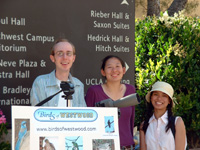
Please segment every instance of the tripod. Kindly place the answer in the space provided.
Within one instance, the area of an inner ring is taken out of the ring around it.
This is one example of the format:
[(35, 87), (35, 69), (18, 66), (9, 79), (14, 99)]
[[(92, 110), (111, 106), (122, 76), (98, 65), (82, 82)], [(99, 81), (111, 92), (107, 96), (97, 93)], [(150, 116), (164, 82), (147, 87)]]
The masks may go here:
[(70, 97), (72, 100), (72, 95), (74, 92), (74, 85), (70, 82), (61, 81), (60, 88), (61, 86), (61, 90), (58, 92), (49, 97), (48, 97), (37, 104), (34, 106), (41, 106), (50, 100), (56, 95), (63, 91), (64, 95), (61, 97), (64, 97), (66, 101), (66, 105), (68, 108), (68, 101)]

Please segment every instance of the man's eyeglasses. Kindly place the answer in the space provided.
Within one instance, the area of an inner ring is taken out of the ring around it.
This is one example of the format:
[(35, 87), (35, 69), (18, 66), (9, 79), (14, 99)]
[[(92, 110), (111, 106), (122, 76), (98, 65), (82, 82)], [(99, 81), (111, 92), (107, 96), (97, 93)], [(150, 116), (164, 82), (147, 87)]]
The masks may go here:
[(73, 54), (73, 52), (68, 52), (64, 53), (66, 52), (61, 51), (57, 51), (55, 54), (59, 57), (62, 57), (66, 54), (66, 56), (72, 56)]

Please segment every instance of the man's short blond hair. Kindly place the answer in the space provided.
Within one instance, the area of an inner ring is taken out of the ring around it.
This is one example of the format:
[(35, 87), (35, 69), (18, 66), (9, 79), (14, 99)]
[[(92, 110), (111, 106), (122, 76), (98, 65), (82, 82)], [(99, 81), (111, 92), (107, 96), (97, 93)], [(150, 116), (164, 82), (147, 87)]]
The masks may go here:
[(55, 45), (61, 42), (65, 42), (69, 43), (72, 47), (74, 56), (75, 54), (75, 48), (74, 44), (69, 41), (68, 39), (63, 38), (61, 39), (56, 40), (54, 44), (51, 49), (51, 55), (52, 55), (56, 54), (54, 52)]

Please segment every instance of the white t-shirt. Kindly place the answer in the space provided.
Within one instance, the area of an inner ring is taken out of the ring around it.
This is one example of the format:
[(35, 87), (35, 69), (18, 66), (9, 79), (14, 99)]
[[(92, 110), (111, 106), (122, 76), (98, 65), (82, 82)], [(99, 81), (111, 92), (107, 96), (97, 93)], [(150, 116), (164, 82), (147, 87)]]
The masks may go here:
[[(168, 111), (166, 111), (164, 115), (157, 120), (154, 115), (149, 119), (149, 124), (145, 135), (145, 139), (147, 147), (147, 150), (175, 150), (175, 140), (172, 132), (170, 128), (166, 133), (166, 126), (168, 123)], [(176, 117), (175, 123), (176, 125), (176, 122), (179, 117)], [(187, 139), (186, 142), (185, 147), (186, 149), (187, 143)]]

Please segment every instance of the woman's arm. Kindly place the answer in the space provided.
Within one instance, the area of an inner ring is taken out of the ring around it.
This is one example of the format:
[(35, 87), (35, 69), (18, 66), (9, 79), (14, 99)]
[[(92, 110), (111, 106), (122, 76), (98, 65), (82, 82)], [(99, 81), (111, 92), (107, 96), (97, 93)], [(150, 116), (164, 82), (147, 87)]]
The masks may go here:
[(95, 106), (95, 102), (96, 98), (95, 99), (96, 94), (95, 96), (95, 90), (93, 86), (90, 86), (87, 91), (85, 98), (85, 100), (87, 107), (94, 107)]
[(145, 134), (142, 128), (143, 128), (143, 123), (145, 122), (142, 122), (140, 126), (140, 131), (139, 129), (140, 133), (140, 150), (146, 150), (147, 149), (145, 139)]
[(176, 131), (175, 136), (175, 150), (185, 150), (186, 138), (186, 132), (184, 123), (181, 117), (180, 116), (177, 120), (175, 127)]

